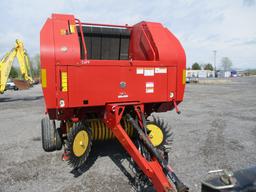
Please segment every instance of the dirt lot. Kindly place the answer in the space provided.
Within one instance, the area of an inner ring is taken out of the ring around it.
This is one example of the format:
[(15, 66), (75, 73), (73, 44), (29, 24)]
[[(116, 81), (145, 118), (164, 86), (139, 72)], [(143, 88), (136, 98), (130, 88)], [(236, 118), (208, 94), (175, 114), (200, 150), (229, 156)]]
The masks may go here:
[[(178, 116), (174, 111), (165, 113), (159, 115), (167, 120), (173, 129), (174, 135), (173, 151), (170, 155), (172, 164), (177, 173), (193, 192), (200, 191), (200, 182), (208, 170), (223, 168), (229, 168), (234, 170), (251, 166), (256, 164), (256, 78), (237, 78), (225, 84), (199, 85), (188, 85), (186, 89), (185, 100), (180, 106), (182, 113)], [(127, 176), (128, 169), (126, 155), (116, 142), (110, 142), (106, 144), (99, 144), (93, 147), (93, 151), (88, 161), (88, 166), (83, 174), (79, 175), (73, 172), (66, 162), (61, 161), (61, 152), (45, 153), (41, 147), (41, 140), (40, 121), (44, 113), (44, 102), (39, 85), (29, 90), (23, 91), (7, 91), (4, 95), (0, 95), (0, 191), (115, 191), (129, 192), (134, 190)]]

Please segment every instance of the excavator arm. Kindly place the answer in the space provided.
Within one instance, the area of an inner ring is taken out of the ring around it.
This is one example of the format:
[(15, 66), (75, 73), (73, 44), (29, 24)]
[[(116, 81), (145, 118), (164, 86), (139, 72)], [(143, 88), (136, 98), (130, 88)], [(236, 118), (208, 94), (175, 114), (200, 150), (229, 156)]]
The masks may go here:
[(24, 45), (22, 41), (18, 40), (16, 40), (16, 44), (17, 56), (18, 62), (20, 66), (20, 70), (23, 78), (27, 81), (32, 83), (33, 81), (32, 77), (30, 64), (28, 56), (24, 48)]
[(14, 48), (2, 58), (0, 65), (0, 93), (3, 93), (5, 89), (6, 85), (10, 72), (13, 61), (15, 59), (17, 52), (18, 51)]
[(21, 74), (24, 79), (28, 84), (32, 85), (34, 81), (33, 81), (30, 64), (28, 56), (24, 48), (24, 45), (22, 41), (20, 40), (16, 40), (16, 43), (14, 48), (3, 57), (0, 63), (0, 93), (3, 93), (5, 89), (6, 85), (11, 69), (14, 59), (17, 57), (20, 68)]

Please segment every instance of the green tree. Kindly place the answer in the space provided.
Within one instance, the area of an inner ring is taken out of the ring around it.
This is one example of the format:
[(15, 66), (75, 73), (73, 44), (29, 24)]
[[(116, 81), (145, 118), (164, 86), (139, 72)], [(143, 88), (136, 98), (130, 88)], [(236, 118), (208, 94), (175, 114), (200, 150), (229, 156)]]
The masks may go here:
[(10, 72), (9, 77), (12, 78), (17, 78), (18, 76), (18, 72), (17, 68), (16, 68), (12, 66)]
[(204, 66), (204, 70), (208, 70), (213, 71), (213, 67), (212, 64), (209, 63)]
[(33, 70), (33, 72), (35, 77), (40, 77), (41, 70), (40, 65), (40, 58), (39, 54), (37, 54), (31, 58), (31, 62)]
[(232, 61), (227, 57), (223, 57), (222, 60), (222, 67), (224, 71), (227, 71), (231, 69), (232, 65)]
[(192, 70), (201, 70), (201, 67), (197, 62), (192, 65)]

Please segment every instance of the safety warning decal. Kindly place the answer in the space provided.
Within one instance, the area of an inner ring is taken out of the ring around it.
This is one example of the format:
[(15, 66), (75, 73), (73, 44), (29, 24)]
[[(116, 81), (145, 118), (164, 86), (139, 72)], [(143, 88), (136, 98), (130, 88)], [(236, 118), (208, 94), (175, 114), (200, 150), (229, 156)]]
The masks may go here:
[(144, 68), (144, 76), (154, 76), (154, 68)]
[(154, 82), (146, 82), (146, 93), (154, 93)]
[(155, 73), (162, 74), (168, 73), (167, 72), (167, 68), (165, 67), (161, 67), (163, 68), (155, 68)]
[(144, 74), (144, 69), (142, 68), (137, 68), (136, 70), (136, 74)]
[(165, 74), (167, 73), (167, 69), (166, 67), (154, 68), (147, 68), (139, 67), (137, 68), (136, 69), (136, 74), (140, 75), (149, 76), (154, 76), (156, 74)]

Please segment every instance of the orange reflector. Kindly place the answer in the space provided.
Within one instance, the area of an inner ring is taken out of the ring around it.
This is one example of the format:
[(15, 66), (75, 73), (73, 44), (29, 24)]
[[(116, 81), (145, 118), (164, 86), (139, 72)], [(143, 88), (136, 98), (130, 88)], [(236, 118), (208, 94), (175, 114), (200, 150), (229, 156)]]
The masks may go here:
[(46, 88), (47, 84), (46, 70), (47, 69), (41, 69), (41, 78), (42, 88)]
[(185, 84), (186, 84), (186, 70), (183, 70), (183, 76), (182, 83)]
[(67, 72), (61, 72), (61, 82), (62, 92), (67, 92), (68, 91), (67, 76)]

